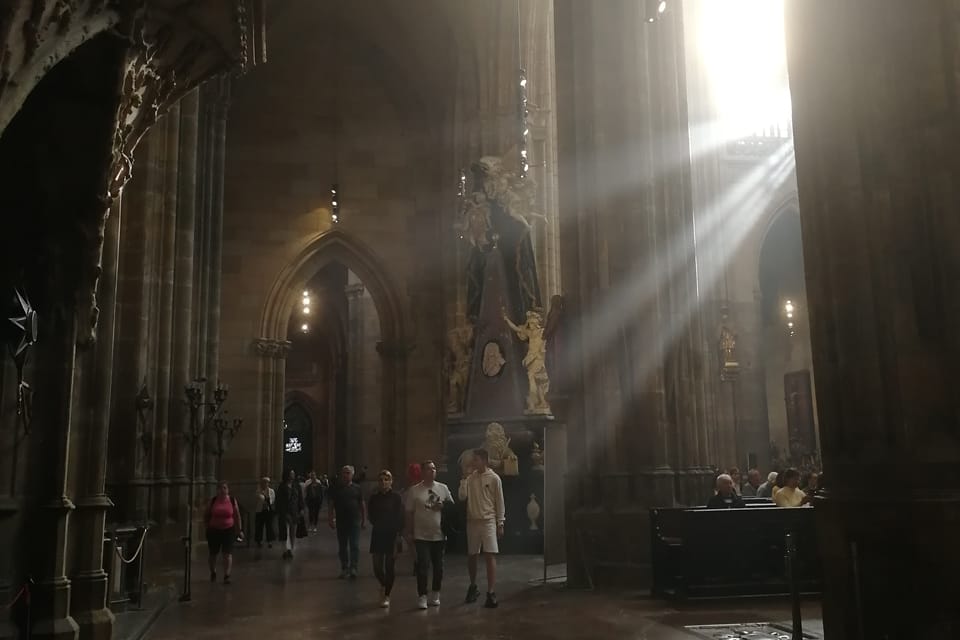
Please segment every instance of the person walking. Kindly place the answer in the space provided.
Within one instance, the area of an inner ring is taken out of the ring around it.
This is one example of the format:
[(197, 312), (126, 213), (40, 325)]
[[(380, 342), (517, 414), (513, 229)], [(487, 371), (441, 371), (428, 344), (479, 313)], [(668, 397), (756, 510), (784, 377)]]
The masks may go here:
[(268, 548), (272, 548), (272, 543), (275, 538), (273, 522), (276, 505), (276, 497), (274, 489), (270, 487), (270, 477), (264, 477), (260, 479), (258, 488), (255, 494), (255, 540), (257, 547), (261, 547), (265, 536)]
[(347, 464), (340, 471), (340, 481), (331, 488), (328, 503), (328, 520), (330, 528), (336, 530), (341, 568), (339, 578), (343, 579), (348, 577), (354, 580), (358, 575), (359, 545), (360, 530), (366, 526), (366, 507), (360, 487), (353, 482), (354, 468)]
[(319, 480), (315, 471), (311, 471), (305, 485), (304, 495), (309, 517), (309, 525), (313, 533), (317, 532), (317, 527), (319, 519), (319, 515), (322, 505), (324, 490), (320, 480)]
[(304, 512), (304, 499), (301, 486), (297, 479), (295, 471), (291, 469), (286, 475), (285, 480), (279, 487), (277, 493), (277, 517), (280, 539), (285, 542), (286, 548), (283, 554), (283, 559), (292, 559), (298, 522)]
[(486, 566), (487, 588), (485, 607), (495, 609), (498, 605), (495, 591), (496, 573), (496, 556), (499, 552), (498, 541), (504, 535), (505, 507), (501, 478), (489, 466), (489, 453), (483, 448), (474, 450), (471, 474), (460, 481), (459, 498), (467, 501), (467, 522), (466, 526), (468, 563), (470, 583), (465, 602), (472, 603), (478, 599), (479, 591), (476, 582), (478, 558), (482, 553)]
[(393, 476), (389, 470), (382, 470), (378, 475), (379, 487), (369, 498), (367, 512), (372, 528), (370, 551), (372, 557), (375, 575), (380, 585), (380, 606), (385, 608), (390, 606), (390, 598), (395, 579), (395, 556), (399, 539), (404, 529), (404, 507), (400, 494), (393, 490)]
[[(453, 503), (453, 497), (448, 487), (444, 484), (436, 481), (436, 466), (433, 461), (427, 460), (421, 464), (422, 481), (407, 489), (405, 505), (407, 516), (407, 538), (412, 541), (416, 551), (416, 568), (418, 595), (418, 608), (426, 609), (430, 606), (439, 606), (443, 574), (443, 558), (445, 546), (445, 538), (442, 527), (442, 512), (444, 503)], [(427, 572), (432, 567), (432, 592), (428, 600), (427, 594), (428, 578)]]
[(206, 532), (209, 552), (210, 582), (216, 582), (216, 560), (218, 555), (223, 554), (224, 584), (230, 584), (230, 579), (232, 567), (232, 553), (234, 542), (242, 530), (242, 523), (238, 505), (236, 499), (230, 495), (227, 482), (222, 482), (218, 485), (217, 494), (211, 501), (205, 514)]

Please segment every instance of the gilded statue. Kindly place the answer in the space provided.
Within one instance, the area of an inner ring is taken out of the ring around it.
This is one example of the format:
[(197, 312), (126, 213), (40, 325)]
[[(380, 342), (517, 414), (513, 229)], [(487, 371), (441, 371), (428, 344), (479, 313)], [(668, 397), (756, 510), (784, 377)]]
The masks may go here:
[(498, 202), (510, 217), (522, 224), (529, 232), (535, 219), (546, 219), (546, 216), (534, 210), (536, 197), (535, 184), (530, 178), (523, 179), (520, 175), (505, 168), (500, 158), (485, 155), (478, 163), (482, 184), (482, 190), (488, 200)]
[(449, 330), (447, 337), (448, 348), (447, 357), (448, 397), (447, 409), (448, 413), (458, 413), (463, 410), (472, 352), (472, 328), (468, 325)]
[(720, 331), (719, 344), (721, 355), (721, 364), (726, 367), (731, 366), (737, 366), (736, 345), (736, 336), (727, 326), (721, 326)]
[(549, 379), (546, 368), (546, 345), (541, 315), (538, 311), (531, 310), (526, 313), (526, 322), (519, 326), (513, 323), (508, 316), (507, 312), (503, 309), (503, 318), (519, 339), (528, 343), (526, 355), (522, 362), (527, 371), (528, 383), (528, 390), (525, 413), (539, 415), (552, 413), (546, 397), (549, 389)]
[[(504, 428), (500, 423), (495, 422), (488, 424), (482, 446), (489, 453), (489, 467), (503, 476), (519, 476), (519, 469), (518, 458), (510, 447), (510, 438), (506, 436)], [(473, 449), (469, 449), (462, 452), (458, 461), (461, 468), (462, 476), (465, 477), (472, 472)]]

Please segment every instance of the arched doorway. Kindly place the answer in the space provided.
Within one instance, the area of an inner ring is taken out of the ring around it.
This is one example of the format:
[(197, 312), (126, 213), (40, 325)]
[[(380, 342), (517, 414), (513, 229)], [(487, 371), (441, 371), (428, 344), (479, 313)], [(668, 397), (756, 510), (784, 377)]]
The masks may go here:
[(304, 406), (298, 402), (293, 402), (285, 408), (283, 423), (284, 437), (283, 469), (303, 470), (309, 468), (314, 454), (313, 439), (313, 423), (310, 414)]
[(819, 467), (815, 396), (799, 211), (791, 205), (777, 213), (765, 235), (760, 253), (759, 280), (762, 297), (762, 346), (772, 458), (775, 466)]
[(402, 387), (406, 353), (396, 345), (404, 344), (400, 306), (394, 289), (370, 250), (338, 230), (330, 230), (312, 239), (276, 280), (263, 313), (261, 342), (275, 344), (286, 354), (286, 360), (264, 360), (260, 375), (264, 411), (262, 415), (265, 468), (275, 468), (284, 454), (283, 418), (285, 408), (293, 397), (309, 397), (312, 419), (311, 454), (298, 473), (314, 470), (329, 473), (344, 463), (373, 468), (401, 464), (405, 442), (405, 406)]

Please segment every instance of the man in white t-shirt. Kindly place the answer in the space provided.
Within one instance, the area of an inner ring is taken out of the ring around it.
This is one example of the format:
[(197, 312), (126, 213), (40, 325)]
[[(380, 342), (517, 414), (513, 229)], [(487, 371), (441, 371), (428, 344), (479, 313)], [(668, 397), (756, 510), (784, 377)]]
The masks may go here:
[[(422, 481), (408, 489), (405, 496), (406, 523), (408, 540), (412, 540), (416, 550), (416, 569), (418, 593), (418, 607), (425, 610), (428, 606), (439, 606), (441, 585), (443, 576), (443, 559), (445, 538), (442, 527), (442, 512), (444, 503), (453, 503), (452, 495), (447, 485), (435, 481), (437, 470), (434, 461), (428, 460), (422, 463)], [(427, 572), (431, 565), (433, 570), (432, 577), (432, 592), (428, 601), (427, 594)]]
[(470, 584), (465, 601), (470, 604), (478, 599), (479, 593), (476, 583), (478, 556), (482, 553), (485, 559), (487, 579), (487, 590), (485, 608), (496, 608), (498, 604), (495, 592), (496, 568), (496, 555), (498, 551), (498, 539), (504, 535), (505, 507), (501, 478), (489, 466), (489, 453), (484, 449), (475, 449), (473, 459), (472, 472), (459, 483), (459, 499), (467, 501), (467, 522), (466, 526), (468, 562)]

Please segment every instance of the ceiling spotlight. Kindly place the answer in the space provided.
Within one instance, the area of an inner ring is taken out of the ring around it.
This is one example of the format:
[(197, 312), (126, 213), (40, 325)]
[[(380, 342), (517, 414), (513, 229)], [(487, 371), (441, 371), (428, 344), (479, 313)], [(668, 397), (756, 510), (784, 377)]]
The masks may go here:
[(661, 15), (665, 13), (667, 8), (667, 0), (646, 0), (645, 18), (648, 23), (652, 23), (661, 17)]
[(309, 315), (310, 313), (310, 308), (307, 306), (306, 305), (303, 309), (303, 314), (305, 315)]
[(307, 333), (309, 330), (309, 325), (305, 323), (301, 326), (301, 329), (303, 333)]

